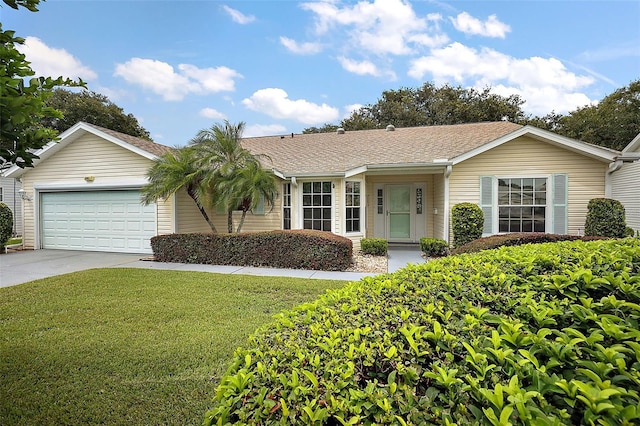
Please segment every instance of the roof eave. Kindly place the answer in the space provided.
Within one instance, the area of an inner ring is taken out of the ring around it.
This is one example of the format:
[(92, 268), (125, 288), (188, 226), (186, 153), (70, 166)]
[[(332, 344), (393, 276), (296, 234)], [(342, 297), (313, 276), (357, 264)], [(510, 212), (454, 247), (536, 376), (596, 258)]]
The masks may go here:
[(523, 136), (528, 136), (578, 153), (603, 162), (611, 162), (619, 153), (615, 151), (593, 145), (586, 144), (583, 142), (555, 134), (551, 132), (528, 125), (517, 130), (458, 156), (452, 160), (454, 165), (474, 157), (508, 142)]

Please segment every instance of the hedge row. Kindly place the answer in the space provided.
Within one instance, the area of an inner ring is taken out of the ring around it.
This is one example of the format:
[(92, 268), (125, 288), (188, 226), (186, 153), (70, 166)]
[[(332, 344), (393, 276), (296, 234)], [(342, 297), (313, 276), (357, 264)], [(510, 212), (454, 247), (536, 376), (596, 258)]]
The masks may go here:
[(480, 238), (452, 250), (451, 254), (455, 254), (472, 253), (505, 246), (517, 246), (527, 244), (536, 244), (552, 242), (569, 241), (581, 240), (586, 241), (590, 241), (599, 239), (603, 239), (606, 237), (580, 236), (560, 234), (534, 233), (509, 233)]
[(151, 238), (151, 245), (155, 259), (161, 262), (169, 262), (226, 265), (322, 270), (344, 270), (352, 264), (352, 240), (327, 232), (306, 230), (291, 230), (254, 233), (224, 234), (209, 234), (202, 233), (162, 235)]
[(315, 301), (279, 315), (275, 321), (251, 336), (245, 349), (239, 349), (217, 389), (212, 408), (205, 415), (205, 424), (306, 424), (489, 425), (640, 424), (640, 239), (578, 241), (510, 247), (438, 259), (422, 265), (412, 265), (396, 273), (369, 278), (329, 293)]

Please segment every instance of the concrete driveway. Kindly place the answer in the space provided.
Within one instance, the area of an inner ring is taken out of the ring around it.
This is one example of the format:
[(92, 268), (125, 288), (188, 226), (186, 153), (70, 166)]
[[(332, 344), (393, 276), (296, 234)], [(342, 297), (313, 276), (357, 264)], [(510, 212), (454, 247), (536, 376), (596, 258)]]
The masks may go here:
[(96, 268), (110, 268), (117, 267), (209, 272), (217, 273), (268, 276), (277, 276), (319, 279), (357, 281), (366, 276), (373, 276), (378, 274), (352, 272), (304, 270), (221, 265), (188, 264), (155, 262), (141, 259), (148, 259), (150, 255), (136, 254), (40, 249), (42, 250), (27, 250), (0, 254), (0, 287), (6, 287), (52, 276)]
[(149, 256), (142, 254), (131, 254), (77, 251), (57, 250), (26, 250), (0, 254), (0, 287), (6, 287), (52, 276), (94, 268), (117, 267), (139, 267), (141, 259)]

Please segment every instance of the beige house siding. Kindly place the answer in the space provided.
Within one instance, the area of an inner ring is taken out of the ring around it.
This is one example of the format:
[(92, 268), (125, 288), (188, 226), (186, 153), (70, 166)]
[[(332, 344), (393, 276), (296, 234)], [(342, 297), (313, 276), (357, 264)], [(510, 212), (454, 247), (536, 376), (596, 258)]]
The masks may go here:
[(640, 232), (640, 160), (632, 163), (626, 163), (617, 171), (611, 174), (611, 183), (612, 187), (611, 198), (617, 199), (624, 205), (625, 209), (627, 226), (633, 228), (636, 232)]
[[(431, 235), (435, 238), (441, 239), (445, 239), (445, 178), (443, 174), (436, 175), (433, 175), (432, 188), (433, 202), (431, 212), (434, 218), (430, 221), (433, 227)], [(435, 213), (436, 209), (438, 213)]]
[(603, 197), (605, 193), (605, 175), (608, 164), (584, 156), (562, 148), (526, 137), (522, 137), (504, 144), (454, 166), (450, 179), (450, 208), (458, 203), (465, 202), (480, 203), (480, 176), (519, 177), (538, 176), (550, 176), (555, 173), (566, 173), (568, 177), (568, 233), (574, 235), (583, 234), (588, 202), (591, 198)]
[[(131, 189), (139, 188), (146, 179), (146, 173), (152, 161), (117, 145), (91, 134), (87, 134), (66, 146), (54, 155), (38, 163), (36, 167), (27, 171), (22, 177), (23, 188), (33, 199), (24, 203), (24, 236), (23, 241), (26, 248), (35, 248), (35, 234), (37, 229), (34, 194), (34, 185), (39, 187), (46, 186), (47, 190), (57, 188), (81, 191), (89, 191), (101, 189), (116, 189), (123, 187)], [(173, 209), (172, 202), (160, 202), (157, 206), (157, 233), (170, 233), (173, 229)], [(93, 182), (86, 182), (84, 178), (91, 175), (95, 178)]]
[[(211, 232), (211, 229), (203, 217), (192, 199), (187, 195), (186, 191), (182, 190), (176, 194), (176, 212), (178, 220), (176, 232), (181, 233), (204, 232)], [(269, 206), (265, 206), (265, 215), (259, 214), (247, 213), (241, 232), (253, 232), (282, 229), (282, 220), (281, 197), (279, 196), (272, 211)], [(219, 233), (227, 233), (227, 214), (219, 214), (214, 210), (208, 210), (208, 214), (214, 225)], [(236, 210), (233, 214), (233, 221), (234, 231), (240, 223), (242, 212)]]

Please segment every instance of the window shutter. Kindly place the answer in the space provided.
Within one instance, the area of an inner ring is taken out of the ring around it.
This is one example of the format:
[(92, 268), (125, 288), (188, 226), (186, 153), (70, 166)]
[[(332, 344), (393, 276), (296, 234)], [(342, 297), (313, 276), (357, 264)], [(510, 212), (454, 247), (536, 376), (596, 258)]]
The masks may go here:
[(484, 220), (483, 235), (485, 236), (494, 234), (493, 223), (494, 210), (493, 195), (494, 180), (493, 176), (480, 176), (480, 206), (484, 214)]
[(553, 202), (552, 208), (553, 214), (553, 233), (558, 234), (568, 234), (568, 228), (568, 174), (554, 174), (552, 186), (553, 190), (552, 202)]
[(255, 215), (264, 215), (265, 213), (265, 200), (263, 195), (260, 195), (257, 206), (253, 209), (252, 213)]

